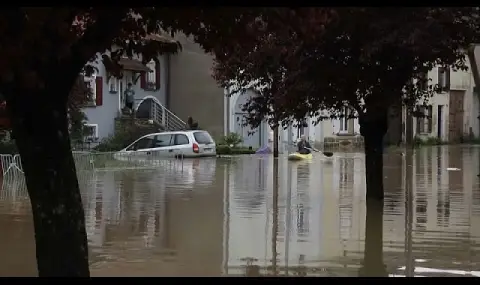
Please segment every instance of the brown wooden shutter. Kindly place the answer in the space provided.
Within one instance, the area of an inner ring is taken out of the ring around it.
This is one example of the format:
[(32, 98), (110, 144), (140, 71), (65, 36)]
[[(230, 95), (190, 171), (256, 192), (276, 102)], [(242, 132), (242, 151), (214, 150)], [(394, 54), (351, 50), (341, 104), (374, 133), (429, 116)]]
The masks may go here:
[(155, 62), (155, 68), (156, 80), (155, 78), (156, 86), (156, 90), (159, 90), (161, 87), (161, 69), (160, 62), (161, 61), (157, 60)]
[(447, 91), (450, 90), (450, 68), (445, 68), (446, 75), (445, 78), (446, 76), (445, 88)]
[(421, 119), (420, 114), (421, 110), (419, 106), (416, 106), (417, 115), (416, 118), (416, 135), (420, 134), (422, 132), (421, 127)]
[(96, 85), (95, 83), (96, 91), (96, 106), (102, 106), (103, 104), (103, 79), (101, 76), (97, 76), (95, 80), (96, 80)]
[(141, 72), (140, 81), (140, 87), (143, 89), (147, 88), (146, 87), (146, 72)]

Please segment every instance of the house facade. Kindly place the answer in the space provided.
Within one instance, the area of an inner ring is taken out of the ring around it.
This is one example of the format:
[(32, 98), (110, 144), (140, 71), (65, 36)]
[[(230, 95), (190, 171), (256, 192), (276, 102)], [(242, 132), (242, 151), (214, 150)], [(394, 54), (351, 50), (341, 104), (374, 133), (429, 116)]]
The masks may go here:
[[(273, 147), (273, 131), (265, 121), (256, 130), (244, 125), (246, 113), (241, 108), (252, 96), (257, 96), (253, 90), (227, 97), (227, 91), (218, 84), (212, 76), (214, 57), (203, 50), (193, 39), (182, 34), (176, 34), (174, 39), (163, 39), (173, 44), (177, 41), (182, 45), (182, 50), (175, 54), (164, 54), (146, 64), (142, 64), (140, 55), (130, 59), (121, 59), (120, 63), (123, 67), (123, 78), (112, 77), (103, 63), (96, 64), (97, 72), (86, 80), (91, 84), (94, 95), (93, 102), (84, 109), (90, 127), (95, 137), (101, 139), (114, 134), (116, 117), (121, 116), (125, 103), (123, 93), (128, 83), (132, 83), (135, 94), (135, 110), (148, 113), (152, 104), (161, 110), (160, 122), (176, 120), (176, 128), (183, 127), (189, 116), (199, 123), (200, 128), (209, 131), (215, 139), (232, 132), (240, 134), (243, 138), (243, 146), (257, 148), (267, 145)], [(407, 111), (404, 106), (400, 115), (392, 119), (386, 141), (393, 143), (433, 139), (446, 142), (458, 142), (480, 136), (479, 112), (480, 108), (478, 96), (474, 89), (475, 72), (480, 51), (476, 46), (474, 56), (466, 60), (470, 68), (466, 71), (458, 71), (436, 67), (429, 72), (430, 84), (440, 84), (444, 91), (435, 95), (426, 102), (420, 102), (416, 108), (417, 113), (424, 113), (422, 117), (407, 116)], [(347, 118), (352, 111), (345, 107), (343, 117), (318, 122), (316, 117), (307, 117), (303, 123), (291, 125), (279, 131), (279, 149), (281, 153), (292, 149), (294, 143), (301, 135), (305, 135), (317, 147), (328, 146), (346, 140), (358, 145), (362, 142), (358, 118)], [(470, 66), (472, 58), (475, 64)]]
[[(389, 129), (385, 138), (386, 142), (395, 144), (418, 140), (457, 143), (480, 137), (479, 111), (480, 113), (479, 97), (475, 91), (474, 74), (468, 59), (467, 61), (468, 71), (450, 69), (437, 66), (428, 73), (429, 84), (433, 85), (438, 84), (442, 87), (442, 91), (425, 101), (420, 101), (414, 108), (416, 117), (408, 115), (407, 108), (402, 106), (400, 116), (390, 116)], [(315, 125), (315, 118), (307, 119), (307, 131), (310, 141), (318, 145), (324, 145), (335, 144), (343, 140), (349, 140), (354, 143), (362, 140), (358, 118), (347, 118), (350, 111), (346, 108), (343, 113), (344, 117), (336, 119), (322, 121)]]
[[(143, 64), (141, 55), (135, 55), (132, 59), (124, 58), (120, 59), (119, 63), (122, 67), (122, 77), (118, 78), (114, 76), (109, 72), (108, 65), (99, 60), (98, 62), (93, 64), (96, 69), (94, 73), (90, 76), (84, 76), (85, 80), (92, 90), (92, 100), (83, 110), (87, 118), (87, 122), (85, 126), (90, 129), (90, 136), (96, 139), (104, 139), (114, 134), (115, 126), (115, 119), (121, 116), (125, 107), (125, 99), (124, 92), (130, 82), (132, 84), (132, 88), (135, 93), (134, 109), (143, 110), (145, 106), (150, 105), (152, 101), (161, 108), (166, 107), (167, 99), (168, 62), (169, 58), (167, 55), (162, 55), (152, 59), (148, 64)], [(101, 58), (101, 54), (97, 54), (97, 58)]]
[[(433, 140), (456, 143), (471, 139), (479, 136), (479, 102), (478, 97), (474, 92), (474, 80), (469, 60), (466, 61), (469, 67), (467, 71), (457, 71), (438, 66), (432, 69), (428, 74), (431, 84), (437, 84), (444, 90), (423, 102), (419, 102), (415, 109), (420, 116), (407, 116), (407, 110), (403, 106), (402, 115), (402, 119), (404, 128), (402, 131), (402, 141), (407, 142), (407, 135), (412, 135), (415, 140)], [(408, 125), (412, 125), (412, 131), (408, 133)], [(408, 124), (408, 120), (411, 120), (411, 124)]]
[(176, 54), (170, 56), (169, 67), (167, 92), (168, 96), (166, 106), (181, 119), (186, 121), (190, 115), (199, 124), (199, 128), (206, 130), (211, 134), (213, 138), (217, 139), (225, 134), (228, 123), (225, 119), (225, 93), (224, 89), (220, 87), (212, 76), (212, 70), (214, 58), (211, 54), (206, 53), (199, 44), (195, 43), (193, 39), (178, 32), (174, 38), (182, 45), (182, 50)]

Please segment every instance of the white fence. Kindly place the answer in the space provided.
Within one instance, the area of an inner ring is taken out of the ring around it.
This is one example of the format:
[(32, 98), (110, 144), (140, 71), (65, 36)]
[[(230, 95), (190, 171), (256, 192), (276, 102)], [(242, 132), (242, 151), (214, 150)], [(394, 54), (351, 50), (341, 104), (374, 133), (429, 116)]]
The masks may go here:
[[(176, 157), (171, 155), (167, 155), (161, 152), (135, 153), (109, 152), (96, 153), (88, 152), (72, 151), (76, 167), (78, 179), (81, 180), (85, 173), (98, 170), (102, 170), (147, 169), (169, 170), (173, 167), (183, 172), (183, 157)], [(26, 189), (25, 185), (24, 172), (22, 166), (20, 155), (16, 154), (17, 155), (0, 154), (0, 161), (2, 169), (2, 190), (8, 189), (16, 193), (16, 189)], [(2, 191), (0, 197), (4, 198), (8, 191)]]

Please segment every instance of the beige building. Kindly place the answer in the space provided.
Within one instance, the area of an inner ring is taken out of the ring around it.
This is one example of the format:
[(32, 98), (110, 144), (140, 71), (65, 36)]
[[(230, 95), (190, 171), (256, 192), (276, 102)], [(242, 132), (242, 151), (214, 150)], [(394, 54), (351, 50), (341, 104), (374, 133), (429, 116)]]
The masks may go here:
[[(427, 106), (421, 106), (422, 102), (418, 105), (416, 110), (424, 114), (424, 117), (413, 117), (413, 136), (418, 139), (424, 140), (431, 139), (447, 142), (460, 142), (475, 137), (479, 137), (479, 119), (477, 118), (479, 110), (478, 96), (474, 92), (474, 81), (469, 61), (467, 59), (468, 71), (446, 69), (442, 67), (436, 67), (428, 73), (430, 84), (437, 84), (442, 87), (444, 91), (435, 95), (424, 104)], [(403, 107), (403, 120), (406, 121), (406, 111)], [(407, 133), (404, 128), (404, 135)]]

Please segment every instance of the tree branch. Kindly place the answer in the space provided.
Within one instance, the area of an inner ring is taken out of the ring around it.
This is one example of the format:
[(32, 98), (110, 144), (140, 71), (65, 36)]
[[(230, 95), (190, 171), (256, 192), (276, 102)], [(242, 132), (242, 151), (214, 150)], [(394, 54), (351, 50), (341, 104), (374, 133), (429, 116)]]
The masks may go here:
[(66, 88), (72, 86), (76, 79), (80, 71), (89, 61), (93, 59), (97, 52), (103, 51), (110, 47), (113, 40), (118, 34), (120, 32), (122, 23), (127, 14), (130, 9), (104, 9), (97, 13), (97, 19), (91, 26), (87, 28), (84, 34), (71, 48), (71, 56), (59, 62), (59, 67), (61, 68), (66, 66), (72, 74), (69, 74), (67, 80), (64, 80), (64, 87)]

